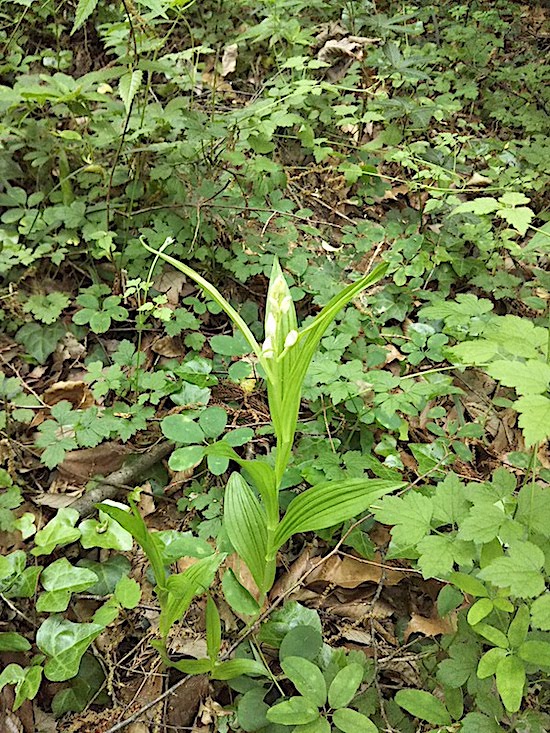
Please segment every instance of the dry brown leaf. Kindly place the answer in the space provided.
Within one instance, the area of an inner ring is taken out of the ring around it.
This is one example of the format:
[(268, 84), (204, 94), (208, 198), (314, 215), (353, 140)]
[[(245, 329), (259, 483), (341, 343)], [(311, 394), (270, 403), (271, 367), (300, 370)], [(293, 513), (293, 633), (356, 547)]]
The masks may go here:
[(354, 620), (377, 619), (389, 618), (394, 612), (393, 606), (381, 600), (373, 602), (354, 602), (335, 604), (327, 604), (325, 607), (327, 611), (337, 616)]
[(85, 482), (96, 476), (106, 476), (119, 469), (130, 452), (130, 448), (115, 442), (105, 442), (93, 448), (76, 450), (67, 452), (63, 461), (58, 467), (58, 471), (63, 478)]
[(238, 44), (231, 44), (225, 47), (222, 59), (221, 68), (221, 76), (225, 77), (235, 71), (237, 62), (238, 54)]
[(172, 269), (166, 269), (160, 276), (155, 279), (153, 286), (158, 292), (166, 295), (168, 305), (177, 306), (181, 298), (184, 294), (189, 295), (193, 290), (191, 286), (187, 284), (187, 279), (184, 274)]
[(156, 340), (150, 345), (153, 352), (167, 358), (182, 358), (185, 354), (185, 350), (181, 338), (179, 337), (164, 336)]
[(407, 642), (411, 634), (415, 633), (419, 633), (425, 636), (434, 637), (445, 634), (451, 634), (456, 632), (456, 614), (451, 613), (444, 618), (437, 617), (431, 618), (427, 618), (415, 613), (413, 613), (404, 633), (404, 641)]
[(95, 404), (94, 398), (87, 384), (83, 381), (62, 381), (46, 389), (42, 395), (42, 398), (47, 405), (52, 406), (63, 400), (69, 401), (72, 405), (74, 409), (85, 409), (90, 407)]
[(191, 728), (200, 706), (202, 702), (208, 694), (209, 690), (209, 679), (205, 676), (200, 676), (192, 677), (184, 682), (181, 686), (177, 688), (168, 700), (167, 717), (167, 726), (169, 730), (186, 730)]

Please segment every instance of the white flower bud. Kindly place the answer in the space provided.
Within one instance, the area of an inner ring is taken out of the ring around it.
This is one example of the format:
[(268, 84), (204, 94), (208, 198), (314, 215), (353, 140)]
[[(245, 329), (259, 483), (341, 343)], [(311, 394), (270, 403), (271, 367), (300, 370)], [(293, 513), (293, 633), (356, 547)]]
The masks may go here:
[(265, 326), (265, 332), (266, 338), (274, 339), (276, 335), (277, 325), (276, 319), (273, 313), (270, 312), (267, 316)]
[(284, 346), (285, 349), (290, 347), (294, 345), (297, 341), (298, 337), (298, 332), (295, 330), (290, 330), (285, 339)]
[(262, 351), (263, 355), (267, 358), (274, 358), (274, 353), (272, 339), (269, 335), (265, 340), (262, 346)]
[(283, 314), (284, 314), (288, 313), (291, 307), (292, 303), (292, 299), (290, 295), (286, 295), (282, 300), (280, 304), (280, 309)]

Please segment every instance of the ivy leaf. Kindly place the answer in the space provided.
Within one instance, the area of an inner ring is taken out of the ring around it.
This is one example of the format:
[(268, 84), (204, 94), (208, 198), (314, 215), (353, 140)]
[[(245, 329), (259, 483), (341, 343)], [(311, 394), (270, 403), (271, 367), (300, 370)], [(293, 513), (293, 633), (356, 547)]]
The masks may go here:
[(545, 562), (544, 553), (539, 547), (530, 542), (517, 541), (510, 545), (508, 556), (497, 558), (479, 572), (479, 577), (490, 582), (501, 588), (509, 588), (512, 595), (521, 598), (530, 598), (537, 597), (545, 591), (545, 581), (541, 569)]
[(30, 551), (34, 556), (49, 555), (58, 546), (63, 546), (74, 542), (80, 538), (80, 531), (74, 527), (80, 516), (76, 510), (68, 508), (60, 508), (53, 519), (41, 530), (36, 533), (35, 540), (35, 547)]
[(519, 417), (518, 424), (522, 428), (525, 440), (526, 446), (530, 447), (537, 443), (545, 441), (550, 435), (550, 399), (542, 395), (537, 395), (530, 394), (521, 397), (513, 403), (513, 407), (519, 412)]
[(48, 680), (56, 682), (64, 681), (73, 677), (78, 673), (81, 657), (93, 641), (105, 629), (102, 625), (91, 623), (74, 623), (59, 616), (55, 615), (46, 619), (37, 631), (36, 642), (38, 647), (49, 659), (45, 666), (44, 671)]

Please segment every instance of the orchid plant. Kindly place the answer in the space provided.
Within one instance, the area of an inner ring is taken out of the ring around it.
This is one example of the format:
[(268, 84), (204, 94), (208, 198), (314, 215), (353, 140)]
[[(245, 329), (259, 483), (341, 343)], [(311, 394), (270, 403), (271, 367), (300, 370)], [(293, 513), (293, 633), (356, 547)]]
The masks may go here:
[(377, 479), (361, 478), (324, 482), (315, 485), (293, 499), (282, 518), (279, 507), (279, 490), (290, 459), (298, 420), (304, 378), (322, 337), (339, 310), (363, 290), (381, 279), (387, 268), (383, 263), (335, 295), (307, 326), (299, 328), (295, 308), (289, 286), (277, 259), (273, 261), (265, 313), (265, 334), (263, 344), (259, 343), (241, 316), (212, 284), (187, 265), (163, 251), (173, 242), (168, 238), (159, 251), (154, 250), (142, 240), (144, 247), (183, 273), (196, 283), (204, 293), (220, 306), (246, 339), (265, 376), (270, 412), (276, 440), (273, 466), (266, 461), (242, 459), (233, 448), (223, 441), (208, 446), (206, 453), (230, 458), (241, 467), (243, 474), (233, 472), (229, 478), (224, 497), (224, 523), (230, 542), (250, 571), (259, 591), (258, 611), (275, 579), (277, 550), (295, 533), (319, 530), (336, 525), (362, 513), (378, 498), (403, 486), (400, 482)]

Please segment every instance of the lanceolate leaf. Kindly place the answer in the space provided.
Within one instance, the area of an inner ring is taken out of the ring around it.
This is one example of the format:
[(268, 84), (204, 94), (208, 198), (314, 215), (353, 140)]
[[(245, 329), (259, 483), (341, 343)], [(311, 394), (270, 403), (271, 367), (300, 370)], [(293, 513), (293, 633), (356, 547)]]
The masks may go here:
[(323, 482), (307, 490), (292, 501), (275, 534), (274, 543), (276, 550), (295, 533), (323, 529), (338, 524), (362, 513), (377, 499), (388, 493), (403, 488), (406, 484), (380, 479), (355, 479), (347, 480)]
[(237, 473), (233, 473), (228, 482), (224, 499), (224, 521), (227, 533), (232, 545), (248, 567), (259, 589), (263, 590), (266, 566), (267, 546), (267, 530), (266, 515), (258, 500), (245, 480)]
[(141, 84), (142, 76), (142, 70), (133, 70), (122, 76), (119, 81), (119, 86), (118, 88), (120, 96), (123, 102), (127, 113), (129, 113), (132, 105), (133, 100)]

